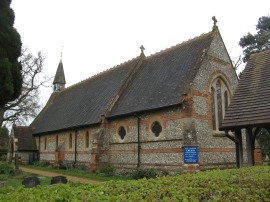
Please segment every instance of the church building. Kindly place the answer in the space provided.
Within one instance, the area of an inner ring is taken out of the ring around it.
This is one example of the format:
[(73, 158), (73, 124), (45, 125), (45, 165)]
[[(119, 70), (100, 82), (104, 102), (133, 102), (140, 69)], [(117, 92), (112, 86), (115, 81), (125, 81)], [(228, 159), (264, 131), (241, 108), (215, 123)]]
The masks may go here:
[[(93, 172), (106, 165), (112, 165), (119, 171), (129, 171), (136, 168), (153, 168), (174, 173), (219, 168), (235, 167), (236, 155), (234, 142), (227, 138), (224, 132), (219, 130), (221, 123), (238, 83), (238, 78), (214, 18), (214, 25), (211, 31), (172, 47), (146, 57), (142, 45), (140, 55), (132, 59), (69, 87), (65, 88), (66, 83), (62, 61), (60, 61), (53, 84), (54, 91), (45, 106), (30, 126), (33, 130), (32, 134), (35, 140), (40, 161), (47, 161), (54, 165), (63, 162), (79, 165), (84, 164)], [(246, 153), (243, 160), (247, 159)]]

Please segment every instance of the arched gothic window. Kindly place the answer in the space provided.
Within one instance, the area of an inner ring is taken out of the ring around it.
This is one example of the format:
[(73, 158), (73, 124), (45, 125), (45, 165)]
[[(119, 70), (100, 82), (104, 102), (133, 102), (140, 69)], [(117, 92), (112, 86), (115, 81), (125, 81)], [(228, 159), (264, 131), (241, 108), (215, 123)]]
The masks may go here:
[(45, 137), (44, 142), (44, 150), (47, 150), (47, 137)]
[(55, 148), (58, 149), (58, 135), (56, 135), (55, 139), (56, 137), (55, 142)]
[(69, 136), (69, 149), (72, 149), (72, 133), (70, 133)]
[(227, 85), (225, 83), (221, 78), (217, 78), (212, 84), (211, 89), (211, 99), (212, 119), (212, 126), (214, 131), (219, 131), (219, 127), (221, 126), (221, 122), (224, 117), (225, 113), (230, 101), (230, 97)]
[(89, 148), (89, 133), (90, 132), (86, 131), (85, 138), (85, 148)]

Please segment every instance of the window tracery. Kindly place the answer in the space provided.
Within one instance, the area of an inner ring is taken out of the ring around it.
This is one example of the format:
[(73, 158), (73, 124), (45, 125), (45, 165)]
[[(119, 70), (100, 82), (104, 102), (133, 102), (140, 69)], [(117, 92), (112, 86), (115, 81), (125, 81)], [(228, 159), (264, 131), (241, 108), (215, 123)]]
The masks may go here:
[(224, 118), (225, 112), (229, 104), (230, 100), (230, 96), (227, 85), (226, 84), (221, 78), (216, 78), (212, 84), (211, 89), (211, 100), (212, 120), (212, 126), (214, 131), (219, 131), (219, 127), (221, 126), (222, 119)]

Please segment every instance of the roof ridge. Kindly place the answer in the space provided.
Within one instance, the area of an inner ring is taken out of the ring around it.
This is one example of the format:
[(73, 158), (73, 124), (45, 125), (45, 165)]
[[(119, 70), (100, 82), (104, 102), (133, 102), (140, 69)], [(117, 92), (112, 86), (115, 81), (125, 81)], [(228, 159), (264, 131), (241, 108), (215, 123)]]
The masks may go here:
[(259, 55), (263, 54), (267, 54), (267, 52), (270, 52), (270, 49), (265, 49), (265, 50), (258, 52), (252, 53), (250, 56), (250, 58), (253, 58), (258, 56)]
[(178, 48), (194, 41), (212, 34), (214, 32), (212, 31), (209, 32), (200, 34), (200, 35), (194, 37), (182, 42), (175, 45), (172, 45), (171, 47), (163, 49), (150, 55), (147, 57), (146, 57), (147, 59), (158, 55), (161, 54), (168, 52), (176, 48)]
[(21, 126), (15, 125), (16, 128), (32, 128), (28, 126)]
[(94, 79), (107, 73), (117, 69), (118, 68), (119, 68), (124, 65), (129, 63), (139, 58), (140, 56), (140, 55), (138, 56), (121, 63), (110, 68), (106, 69), (91, 76), (76, 83), (68, 87), (61, 91), (62, 92), (64, 92), (74, 87), (92, 79)]

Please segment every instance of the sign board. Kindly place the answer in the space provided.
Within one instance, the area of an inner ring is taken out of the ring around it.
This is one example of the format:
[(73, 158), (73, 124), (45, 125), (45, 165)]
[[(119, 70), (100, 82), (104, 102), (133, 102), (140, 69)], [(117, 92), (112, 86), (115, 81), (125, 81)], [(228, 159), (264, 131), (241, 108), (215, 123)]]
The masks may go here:
[(184, 147), (184, 163), (198, 163), (198, 147), (192, 146), (194, 147), (190, 146), (188, 147)]

